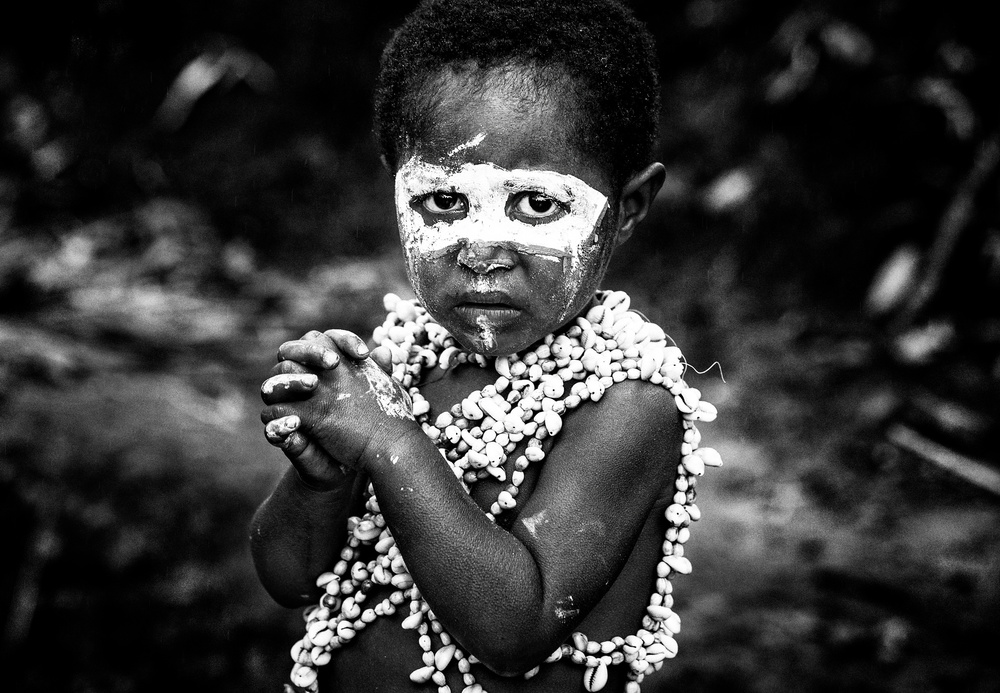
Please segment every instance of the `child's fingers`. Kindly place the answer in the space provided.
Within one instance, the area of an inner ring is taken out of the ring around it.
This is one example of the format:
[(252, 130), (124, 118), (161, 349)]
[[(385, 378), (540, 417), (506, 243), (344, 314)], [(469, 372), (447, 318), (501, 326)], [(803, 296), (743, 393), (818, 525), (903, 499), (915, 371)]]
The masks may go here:
[(326, 336), (333, 340), (338, 349), (346, 355), (355, 359), (363, 359), (368, 357), (371, 352), (363, 340), (357, 335), (347, 330), (332, 329), (325, 332)]
[(303, 483), (319, 491), (330, 490), (347, 471), (307, 436), (298, 431), (301, 421), (297, 415), (289, 415), (271, 420), (265, 427), (265, 436), (269, 443), (279, 448), (296, 468)]
[(297, 470), (303, 483), (319, 491), (325, 491), (335, 487), (348, 471), (334, 460), (309, 437), (297, 431), (293, 431), (286, 438), (284, 444), (280, 446), (283, 452)]
[(371, 359), (385, 372), (390, 375), (392, 374), (392, 358), (390, 350), (387, 347), (379, 346), (371, 351)]
[(302, 374), (310, 373), (314, 372), (296, 361), (279, 361), (271, 368), (271, 376), (282, 374)]
[(310, 368), (327, 370), (336, 367), (341, 359), (332, 345), (328, 345), (329, 340), (309, 340), (308, 339), (287, 341), (278, 348), (278, 361), (293, 361)]
[(300, 417), (294, 415), (290, 415), (271, 420), (265, 426), (265, 436), (269, 443), (278, 447), (285, 447), (289, 435), (297, 430), (301, 423)]
[(311, 373), (286, 373), (272, 376), (265, 380), (261, 387), (261, 397), (265, 403), (270, 404), (292, 401), (298, 401), (309, 398), (318, 385), (318, 375)]

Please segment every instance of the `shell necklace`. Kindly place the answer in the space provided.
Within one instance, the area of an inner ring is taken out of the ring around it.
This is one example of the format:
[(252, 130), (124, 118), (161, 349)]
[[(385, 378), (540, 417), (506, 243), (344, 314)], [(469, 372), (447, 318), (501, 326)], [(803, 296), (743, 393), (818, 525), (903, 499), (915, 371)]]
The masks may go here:
[[(546, 664), (566, 657), (584, 668), (584, 689), (599, 692), (608, 680), (608, 666), (628, 666), (626, 693), (639, 693), (642, 679), (676, 655), (680, 618), (673, 610), (671, 576), (691, 573), (691, 562), (683, 555), (691, 524), (702, 516), (695, 502), (696, 478), (723, 461), (714, 449), (701, 446), (696, 421), (714, 421), (717, 410), (681, 379), (687, 367), (679, 348), (669, 344), (662, 329), (629, 309), (630, 299), (623, 291), (598, 292), (598, 303), (559, 334), (550, 334), (534, 349), (493, 360), (460, 349), (452, 336), (418, 304), (389, 293), (385, 298), (386, 321), (374, 330), (374, 341), (392, 351), (393, 377), (410, 392), (413, 415), (466, 488), (489, 476), (504, 485), (486, 515), (492, 519), (515, 507), (525, 468), (544, 459), (543, 441), (560, 433), (564, 416), (588, 400), (598, 402), (608, 387), (623, 380), (644, 380), (669, 390), (682, 417), (683, 435), (672, 501), (665, 511), (668, 524), (654, 587), (637, 633), (598, 642), (577, 631), (545, 660)], [(459, 649), (415, 586), (369, 483), (365, 514), (349, 518), (347, 540), (334, 569), (319, 576), (316, 584), (325, 591), (318, 604), (305, 609), (306, 635), (292, 647), (292, 690), (318, 691), (318, 668), (331, 660), (333, 651), (346, 645), (373, 620), (405, 610), (401, 628), (416, 631), (423, 663), (409, 675), (412, 682), (437, 685), (438, 693), (451, 693), (444, 671), (453, 665), (463, 677), (463, 693), (486, 693), (470, 669), (479, 660)], [(430, 405), (417, 388), (427, 370), (466, 362), (488, 367), (492, 363), (500, 377), (430, 421)], [(367, 599), (376, 586), (390, 586), (391, 594), (372, 606)], [(526, 440), (524, 451), (515, 459), (509, 479), (503, 465), (519, 443)], [(374, 559), (361, 559), (361, 547), (374, 546)], [(523, 675), (528, 679), (539, 671), (537, 667)]]

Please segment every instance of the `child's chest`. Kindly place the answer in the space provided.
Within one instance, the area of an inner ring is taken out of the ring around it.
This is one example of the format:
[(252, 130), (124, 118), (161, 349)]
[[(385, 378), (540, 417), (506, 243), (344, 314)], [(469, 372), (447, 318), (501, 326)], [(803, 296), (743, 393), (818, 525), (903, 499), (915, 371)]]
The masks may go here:
[[(470, 495), (484, 512), (489, 511), (503, 491), (514, 492), (516, 505), (497, 516), (497, 524), (507, 529), (517, 517), (518, 510), (534, 489), (543, 463), (532, 464), (523, 469), (518, 469), (517, 460), (524, 452), (528, 437), (515, 441), (507, 450), (506, 460), (501, 467), (503, 471), (501, 478), (487, 475), (472, 483), (468, 483)], [(431, 406), (427, 421), (433, 425), (442, 412), (450, 412), (473, 393), (495, 383), (499, 375), (492, 367), (483, 368), (473, 365), (464, 364), (446, 372), (440, 371), (430, 374), (425, 384), (420, 387), (420, 393)], [(467, 421), (468, 431), (478, 437), (482, 432), (476, 421)], [(516, 490), (511, 489), (515, 471), (520, 473)]]

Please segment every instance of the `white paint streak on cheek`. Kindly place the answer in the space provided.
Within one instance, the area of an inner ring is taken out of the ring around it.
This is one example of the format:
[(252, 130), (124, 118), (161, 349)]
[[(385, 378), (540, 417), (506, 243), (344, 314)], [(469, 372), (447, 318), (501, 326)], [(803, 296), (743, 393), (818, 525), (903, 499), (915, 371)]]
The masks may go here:
[(345, 399), (349, 399), (351, 397), (350, 393), (338, 393), (336, 397), (336, 401), (340, 401)]
[(554, 301), (561, 306), (560, 321), (565, 320), (577, 309), (578, 298), (584, 293), (589, 294), (597, 289), (604, 272), (607, 258), (602, 258), (600, 242), (600, 226), (603, 219), (603, 213), (588, 238), (576, 248), (576, 252), (562, 260), (563, 289)]

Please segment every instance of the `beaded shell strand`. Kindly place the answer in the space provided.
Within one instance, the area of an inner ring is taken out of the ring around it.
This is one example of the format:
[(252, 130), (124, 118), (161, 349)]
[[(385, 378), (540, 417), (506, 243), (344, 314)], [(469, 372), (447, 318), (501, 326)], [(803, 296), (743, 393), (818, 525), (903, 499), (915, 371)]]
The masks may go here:
[[(669, 343), (662, 329), (629, 309), (631, 299), (622, 291), (599, 292), (599, 303), (559, 334), (550, 334), (534, 349), (493, 360), (499, 378), (430, 421), (430, 407), (418, 390), (425, 370), (469, 362), (486, 368), (492, 362), (481, 355), (462, 351), (451, 335), (418, 304), (389, 293), (385, 298), (386, 321), (374, 331), (374, 341), (391, 350), (394, 378), (410, 392), (413, 415), (466, 488), (490, 476), (505, 486), (486, 514), (491, 519), (514, 508), (525, 468), (544, 459), (543, 441), (560, 433), (563, 417), (586, 401), (599, 402), (607, 388), (623, 380), (644, 380), (669, 390), (682, 417), (683, 435), (672, 502), (664, 512), (669, 523), (651, 597), (638, 632), (598, 642), (577, 631), (546, 659), (546, 664), (567, 657), (584, 668), (583, 683), (587, 691), (600, 691), (607, 682), (609, 666), (628, 666), (626, 693), (639, 693), (642, 679), (676, 655), (680, 618), (673, 610), (671, 576), (691, 573), (692, 565), (684, 555), (690, 524), (702, 515), (695, 501), (696, 479), (708, 468), (723, 464), (716, 450), (701, 446), (696, 422), (715, 420), (717, 410), (682, 380), (687, 366), (679, 349)], [(336, 566), (316, 579), (324, 593), (318, 604), (305, 609), (306, 635), (292, 647), (291, 689), (318, 692), (318, 668), (331, 660), (333, 651), (350, 643), (371, 621), (405, 610), (401, 628), (415, 631), (422, 651), (422, 664), (409, 675), (412, 682), (436, 685), (438, 693), (452, 693), (444, 672), (452, 666), (463, 676), (463, 693), (486, 693), (470, 670), (477, 658), (460, 650), (418, 591), (383, 517), (370, 484), (364, 515), (348, 519), (348, 537)], [(508, 478), (503, 465), (521, 441), (527, 441)], [(376, 586), (391, 586), (390, 594), (372, 606), (367, 599)], [(361, 559), (362, 546), (374, 546), (374, 559)], [(537, 667), (523, 675), (528, 679), (539, 671)]]

